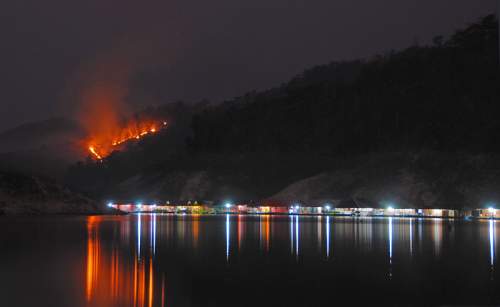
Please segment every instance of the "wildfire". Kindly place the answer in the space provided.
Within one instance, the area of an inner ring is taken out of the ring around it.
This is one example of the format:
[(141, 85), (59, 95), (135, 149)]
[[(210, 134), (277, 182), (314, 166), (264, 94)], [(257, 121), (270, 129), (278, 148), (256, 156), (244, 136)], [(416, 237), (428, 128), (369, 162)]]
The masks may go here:
[(93, 137), (88, 146), (89, 153), (98, 160), (102, 160), (114, 150), (121, 145), (132, 140), (138, 140), (148, 135), (154, 134), (167, 127), (167, 121), (162, 122), (149, 122), (129, 124), (127, 127), (120, 129), (117, 132), (110, 135)]
[(90, 145), (88, 149), (89, 149), (90, 153), (94, 155), (97, 159), (102, 160), (102, 158), (97, 152), (94, 147), (95, 146)]

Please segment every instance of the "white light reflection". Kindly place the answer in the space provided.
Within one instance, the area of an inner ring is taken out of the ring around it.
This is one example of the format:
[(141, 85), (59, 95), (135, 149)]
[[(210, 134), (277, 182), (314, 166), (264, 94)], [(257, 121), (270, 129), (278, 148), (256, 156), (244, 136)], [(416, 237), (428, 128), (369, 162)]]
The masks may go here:
[(299, 215), (295, 216), (295, 244), (296, 256), (298, 260), (299, 252), (299, 225), (298, 216)]
[(229, 261), (229, 257), (230, 241), (230, 229), (229, 214), (226, 214), (226, 261)]
[(292, 256), (294, 252), (294, 221), (293, 219), (294, 217), (290, 215), (290, 233), (291, 251)]
[(433, 230), (434, 228), (433, 234), (434, 246), (435, 254), (440, 257), (441, 251), (442, 229), (442, 220), (440, 219), (434, 219), (433, 222)]
[(389, 234), (389, 278), (392, 278), (392, 264), (393, 248), (392, 244), (393, 242), (393, 218), (391, 217), (389, 217), (389, 226), (388, 230)]
[(138, 214), (137, 233), (137, 240), (138, 252), (138, 256), (140, 259), (141, 249), (141, 214)]
[(389, 217), (389, 250), (390, 264), (392, 264), (393, 246), (393, 218), (391, 217)]
[(153, 213), (150, 213), (149, 216), (149, 224), (150, 232), (149, 236), (150, 244), (150, 251), (153, 250)]
[(326, 254), (328, 260), (330, 253), (330, 216), (327, 216), (326, 219)]
[(153, 216), (153, 233), (152, 231), (153, 237), (153, 254), (155, 254), (156, 250), (156, 219), (157, 217), (155, 213)]
[(494, 221), (490, 219), (489, 224), (489, 232), (490, 250), (490, 265), (493, 270), (494, 265), (495, 255), (494, 245), (495, 241), (494, 225)]
[(413, 225), (412, 220), (414, 219), (410, 218), (410, 223), (409, 227), (410, 227), (409, 231), (410, 241), (410, 255), (412, 255), (413, 251)]
[(317, 219), (317, 236), (318, 252), (321, 253), (322, 247), (322, 243), (323, 243), (322, 239), (323, 235), (322, 229), (323, 227), (322, 220), (322, 216), (318, 216)]

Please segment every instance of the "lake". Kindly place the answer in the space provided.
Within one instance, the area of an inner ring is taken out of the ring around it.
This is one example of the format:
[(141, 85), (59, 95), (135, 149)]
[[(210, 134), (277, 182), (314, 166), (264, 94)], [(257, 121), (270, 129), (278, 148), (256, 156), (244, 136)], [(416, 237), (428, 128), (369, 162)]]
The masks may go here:
[(271, 216), (221, 215), (213, 216), (140, 214), (123, 216), (41, 217), (0, 218), (0, 306), (320, 306), (343, 305), (484, 305), (500, 303), (500, 278), (497, 261), (500, 221), (459, 221), (436, 219), (396, 218), (367, 218), (308, 216)]

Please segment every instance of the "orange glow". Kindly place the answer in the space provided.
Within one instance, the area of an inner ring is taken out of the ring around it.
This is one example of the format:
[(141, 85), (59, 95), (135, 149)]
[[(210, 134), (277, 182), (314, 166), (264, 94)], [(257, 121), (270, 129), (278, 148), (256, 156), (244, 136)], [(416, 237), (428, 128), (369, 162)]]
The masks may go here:
[(113, 127), (111, 122), (105, 133), (94, 133), (88, 142), (88, 149), (92, 156), (98, 160), (101, 160), (117, 149), (119, 149), (119, 146), (132, 140), (138, 140), (148, 135), (154, 134), (167, 127), (167, 122), (158, 122), (151, 120), (145, 120), (143, 121), (134, 121), (130, 122), (123, 127), (119, 127), (117, 126)]
[(196, 248), (198, 244), (199, 230), (199, 223), (198, 216), (196, 215), (193, 216), (192, 227), (193, 245)]
[(265, 217), (265, 241), (266, 251), (269, 251), (270, 245), (270, 216), (268, 215), (266, 216)]
[(153, 265), (152, 259), (150, 259), (149, 274), (149, 290), (148, 297), (149, 307), (152, 307), (153, 303)]
[(89, 148), (88, 148), (90, 152), (93, 156), (99, 160), (102, 160), (102, 158), (97, 152), (94, 147), (95, 146), (89, 146)]
[(94, 294), (95, 290), (95, 285), (97, 281), (99, 272), (99, 268), (100, 248), (97, 231), (99, 220), (97, 217), (89, 217), (87, 225), (87, 231), (88, 235), (87, 248), (86, 275), (86, 295), (87, 301), (91, 300)]
[(238, 216), (237, 222), (238, 234), (238, 251), (241, 247), (241, 246), (243, 235), (244, 228), (242, 227), (244, 226), (243, 223), (242, 218), (243, 220), (243, 216), (241, 214), (239, 215)]
[(164, 278), (156, 275), (153, 261), (152, 254), (141, 259), (135, 255), (131, 259), (129, 254), (120, 250), (119, 246), (110, 246), (106, 244), (100, 244), (99, 224), (102, 218), (98, 217), (89, 217), (87, 224), (88, 235), (86, 257), (84, 264), (86, 269), (84, 276), (85, 281), (83, 290), (89, 306), (153, 306), (159, 302), (155, 302), (155, 286), (156, 282), (161, 282), (162, 286), (162, 301), (164, 301), (165, 282)]

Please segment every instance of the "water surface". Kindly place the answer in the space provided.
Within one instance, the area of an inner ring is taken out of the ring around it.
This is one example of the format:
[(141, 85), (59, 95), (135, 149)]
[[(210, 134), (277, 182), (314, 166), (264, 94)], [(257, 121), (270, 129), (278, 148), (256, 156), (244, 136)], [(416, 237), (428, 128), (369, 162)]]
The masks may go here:
[(0, 306), (323, 306), (352, 304), (413, 305), (500, 304), (500, 285), (497, 265), (498, 241), (500, 222), (486, 220), (473, 222), (406, 218), (354, 218), (299, 216), (251, 216), (235, 215), (207, 216), (142, 215), (120, 216), (0, 218)]

